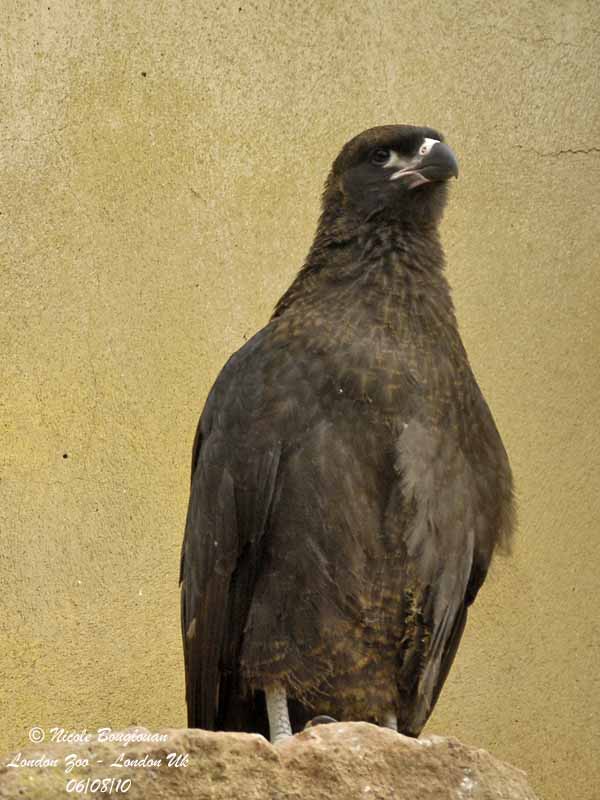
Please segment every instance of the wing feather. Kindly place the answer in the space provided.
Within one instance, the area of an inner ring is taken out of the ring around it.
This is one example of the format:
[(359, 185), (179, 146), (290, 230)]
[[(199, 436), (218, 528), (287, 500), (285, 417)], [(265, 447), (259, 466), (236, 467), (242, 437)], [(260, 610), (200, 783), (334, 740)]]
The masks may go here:
[(399, 439), (396, 467), (400, 480), (400, 502), (414, 510), (404, 532), (406, 552), (406, 586), (416, 610), (409, 635), (410, 645), (399, 666), (397, 679), (401, 696), (410, 699), (411, 710), (405, 728), (417, 736), (431, 713), (454, 658), (464, 628), (469, 600), (468, 594), (477, 556), (475, 523), (478, 505), (477, 484), (460, 449), (448, 440), (448, 434), (413, 420), (406, 425)]
[(224, 689), (231, 686), (231, 676), (234, 672), (260, 562), (260, 556), (274, 492), (281, 448), (279, 444), (247, 460), (240, 475), (240, 464), (235, 461), (227, 436), (217, 430), (211, 430), (203, 414), (200, 424), (209, 430), (208, 434), (197, 432), (194, 448), (192, 481), (181, 562), (181, 609), (186, 679), (186, 694), (189, 726), (214, 730), (227, 716), (227, 705), (232, 699)]

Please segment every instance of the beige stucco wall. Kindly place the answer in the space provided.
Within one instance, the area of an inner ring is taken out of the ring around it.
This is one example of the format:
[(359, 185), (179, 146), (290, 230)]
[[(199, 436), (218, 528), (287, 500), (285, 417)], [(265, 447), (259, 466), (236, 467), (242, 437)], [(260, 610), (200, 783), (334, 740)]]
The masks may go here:
[(545, 800), (597, 798), (600, 729), (598, 545), (600, 254), (600, 8), (595, 1), (370, 2), (73, 2), (5, 0), (2, 4), (0, 239), (1, 256), (0, 647), (0, 751), (21, 749), (30, 726), (179, 726), (185, 723), (179, 632), (177, 575), (193, 431), (207, 391), (224, 359), (263, 323), (304, 258), (314, 230), (321, 187), (330, 162), (346, 139), (370, 125), (399, 121), (442, 128), (460, 158), (462, 171), (442, 230), (464, 339), (513, 461), (520, 503), (520, 528), (513, 558), (498, 562), (476, 605), (459, 658), (428, 730), (459, 736), (525, 768)]

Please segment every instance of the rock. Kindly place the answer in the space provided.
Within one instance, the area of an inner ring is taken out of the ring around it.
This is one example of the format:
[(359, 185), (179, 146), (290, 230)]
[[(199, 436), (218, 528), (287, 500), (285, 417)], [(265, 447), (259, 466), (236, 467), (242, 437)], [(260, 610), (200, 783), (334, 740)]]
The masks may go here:
[(152, 732), (137, 728), (111, 735), (116, 741), (99, 741), (94, 733), (88, 741), (51, 743), (8, 755), (0, 769), (0, 798), (43, 800), (68, 797), (124, 796), (136, 800), (286, 800), (397, 800), (537, 800), (523, 772), (494, 758), (484, 750), (470, 748), (455, 739), (431, 736), (416, 740), (367, 723), (351, 722), (315, 726), (275, 746), (256, 734), (206, 732), (186, 729)]

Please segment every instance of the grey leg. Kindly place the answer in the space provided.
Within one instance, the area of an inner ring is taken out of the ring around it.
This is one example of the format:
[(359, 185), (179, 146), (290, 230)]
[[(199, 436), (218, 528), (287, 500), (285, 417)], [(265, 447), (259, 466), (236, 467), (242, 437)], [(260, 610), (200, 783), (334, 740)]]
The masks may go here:
[(274, 744), (292, 735), (291, 725), (290, 723), (286, 692), (281, 684), (274, 684), (264, 690), (265, 691), (271, 744)]
[(396, 715), (392, 713), (389, 713), (385, 715), (383, 723), (383, 727), (389, 728), (396, 731), (398, 730), (398, 726), (397, 719)]

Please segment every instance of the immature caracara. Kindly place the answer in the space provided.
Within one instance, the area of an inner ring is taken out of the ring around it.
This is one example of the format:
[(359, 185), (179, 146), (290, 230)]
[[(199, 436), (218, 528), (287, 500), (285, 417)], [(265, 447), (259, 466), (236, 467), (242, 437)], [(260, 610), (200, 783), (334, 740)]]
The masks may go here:
[(228, 360), (212, 388), (199, 423), (193, 448), (191, 492), (181, 561), (182, 617), (189, 726), (202, 728), (261, 732), (275, 740), (298, 730), (316, 715), (327, 714), (341, 720), (367, 720), (417, 737), (435, 705), (462, 636), (468, 609), (484, 581), (495, 548), (510, 537), (513, 517), (511, 474), (507, 456), (490, 412), (473, 375), (457, 327), (438, 230), (447, 195), (447, 180), (458, 174), (457, 160), (441, 135), (432, 129), (400, 125), (370, 129), (348, 142), (335, 161), (325, 187), (321, 220), (305, 264), (277, 305), (271, 321)]

